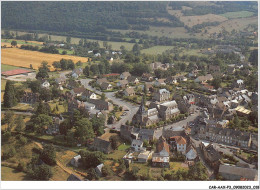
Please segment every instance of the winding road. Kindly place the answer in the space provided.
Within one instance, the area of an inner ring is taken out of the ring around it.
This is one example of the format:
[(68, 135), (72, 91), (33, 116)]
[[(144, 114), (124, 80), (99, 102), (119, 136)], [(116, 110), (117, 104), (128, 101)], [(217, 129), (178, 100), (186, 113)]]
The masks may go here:
[[(113, 128), (119, 131), (121, 125), (126, 123), (128, 120), (130, 123), (134, 115), (137, 111), (139, 107), (137, 106), (120, 99), (115, 97), (115, 93), (117, 92), (104, 92), (106, 96), (109, 100), (111, 100), (116, 104), (123, 107), (123, 110), (129, 110), (127, 111), (125, 116), (121, 116), (121, 120), (115, 124), (107, 125), (108, 128)], [(102, 93), (101, 91), (97, 90), (89, 85), (89, 82), (93, 80), (91, 79), (81, 79), (80, 81), (83, 86), (88, 89), (94, 92), (99, 95), (103, 94)]]

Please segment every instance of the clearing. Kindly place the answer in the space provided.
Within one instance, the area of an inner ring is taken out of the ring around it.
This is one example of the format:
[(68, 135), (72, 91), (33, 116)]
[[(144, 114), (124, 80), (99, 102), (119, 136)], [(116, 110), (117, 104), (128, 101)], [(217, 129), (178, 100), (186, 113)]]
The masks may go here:
[(236, 12), (228, 12), (220, 15), (223, 16), (229, 19), (240, 18), (244, 18), (253, 16), (254, 14), (253, 12), (245, 11), (240, 11)]
[(13, 48), (7, 48), (1, 50), (2, 58), (1, 63), (16, 66), (18, 66), (30, 68), (30, 64), (32, 64), (33, 68), (38, 68), (41, 64), (42, 61), (47, 61), (51, 67), (51, 71), (55, 69), (51, 66), (54, 61), (59, 61), (63, 58), (66, 59), (70, 59), (76, 63), (77, 61), (86, 62), (88, 61), (88, 58), (79, 57), (67, 55), (51, 54), (44, 53), (36, 51), (22, 50), (23, 49)]

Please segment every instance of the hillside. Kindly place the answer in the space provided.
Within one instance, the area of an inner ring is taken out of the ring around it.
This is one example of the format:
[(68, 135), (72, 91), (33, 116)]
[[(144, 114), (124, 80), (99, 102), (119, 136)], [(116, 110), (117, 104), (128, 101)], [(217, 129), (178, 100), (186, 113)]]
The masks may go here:
[[(182, 2), (177, 2), (2, 2), (2, 29), (8, 29), (32, 31), (50, 32), (58, 34), (68, 35), (76, 37), (100, 40), (121, 41), (126, 32), (144, 32), (149, 35), (175, 37), (190, 37), (186, 34), (201, 33), (207, 27), (218, 27), (223, 23), (230, 20), (257, 16), (257, 2)], [(168, 34), (162, 32), (164, 28), (170, 28), (173, 30)], [(244, 28), (238, 28), (237, 31), (244, 30)], [(182, 33), (175, 32), (175, 28)], [(201, 37), (200, 34), (195, 37)]]

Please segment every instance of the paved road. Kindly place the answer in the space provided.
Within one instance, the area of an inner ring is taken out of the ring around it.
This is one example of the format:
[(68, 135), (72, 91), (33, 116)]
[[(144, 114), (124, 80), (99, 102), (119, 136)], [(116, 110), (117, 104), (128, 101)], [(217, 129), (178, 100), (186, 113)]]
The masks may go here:
[[(120, 128), (121, 124), (125, 124), (127, 121), (131, 122), (134, 115), (137, 111), (138, 110), (138, 106), (134, 105), (123, 100), (115, 97), (115, 93), (117, 92), (104, 92), (106, 96), (108, 99), (113, 101), (113, 103), (118, 104), (116, 105), (122, 106), (124, 110), (129, 110), (127, 111), (125, 116), (121, 116), (122, 119), (118, 122), (114, 124), (110, 125), (107, 125), (107, 127), (111, 128), (115, 128), (116, 130), (120, 130)], [(86, 88), (93, 91), (97, 94), (101, 95), (102, 93), (102, 92), (93, 88), (89, 85), (89, 82), (93, 80), (91, 79), (81, 79), (81, 84)]]

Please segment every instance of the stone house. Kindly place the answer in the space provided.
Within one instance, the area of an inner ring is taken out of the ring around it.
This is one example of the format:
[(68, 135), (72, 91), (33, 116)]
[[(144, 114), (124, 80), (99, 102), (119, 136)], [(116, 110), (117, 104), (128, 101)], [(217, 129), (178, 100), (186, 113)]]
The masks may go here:
[(101, 86), (102, 83), (108, 83), (108, 82), (107, 78), (100, 78), (96, 80), (96, 84), (100, 86)]
[(168, 84), (176, 84), (177, 82), (177, 78), (173, 76), (170, 76), (166, 78), (165, 83)]
[(194, 147), (190, 144), (186, 149), (186, 154), (185, 152), (186, 159), (190, 161), (191, 160), (195, 160), (197, 157), (197, 153)]
[(166, 79), (156, 79), (154, 83), (153, 82), (154, 86), (158, 87), (161, 86), (165, 86), (166, 85), (165, 80)]
[(156, 101), (160, 102), (164, 101), (168, 101), (170, 98), (170, 92), (168, 90), (164, 89), (160, 89), (160, 90), (154, 93), (153, 99)]
[(144, 141), (140, 140), (133, 139), (131, 144), (131, 148), (135, 150), (137, 153), (137, 151), (141, 151), (144, 150), (143, 143), (143, 142)]
[(56, 84), (60, 85), (64, 85), (66, 82), (66, 78), (64, 77), (60, 77), (55, 79)]
[(128, 86), (128, 80), (121, 80), (119, 81), (118, 81), (116, 85), (118, 86), (116, 87), (125, 88)]
[(218, 151), (214, 148), (212, 144), (206, 145), (202, 143), (199, 145), (205, 159), (209, 166), (215, 170), (213, 171), (217, 172), (219, 169), (220, 162), (221, 156)]
[(204, 76), (200, 76), (198, 77), (193, 81), (201, 83), (207, 83), (205, 82), (213, 80), (213, 76), (210, 74), (208, 74)]
[(152, 165), (156, 167), (156, 166), (163, 167), (169, 167), (169, 160), (170, 152), (170, 148), (166, 141), (163, 137), (161, 137), (158, 142), (156, 146), (156, 152), (152, 154)]
[(178, 106), (175, 100), (169, 102), (165, 102), (161, 104), (160, 103), (159, 109), (159, 113), (160, 117), (164, 120), (167, 120), (173, 117), (175, 117), (180, 114), (180, 109), (179, 111)]
[(94, 107), (98, 110), (105, 110), (112, 111), (113, 109), (113, 104), (111, 104), (111, 103), (104, 100), (98, 99), (91, 99), (88, 101), (96, 106)]
[(171, 145), (174, 150), (178, 150), (176, 151), (183, 153), (181, 154), (185, 154), (186, 152), (187, 142), (185, 138), (181, 136), (172, 136), (174, 137), (170, 137), (170, 139)]
[(112, 90), (113, 87), (110, 83), (106, 82), (102, 82), (100, 86), (102, 90)]
[(91, 99), (97, 99), (97, 95), (93, 92), (89, 90), (85, 90), (82, 94), (82, 96), (81, 94), (82, 98)]
[(82, 87), (74, 88), (70, 91), (73, 96), (78, 96), (76, 97), (82, 96), (82, 95), (86, 90), (83, 86)]
[(79, 155), (75, 156), (75, 157), (71, 159), (70, 164), (75, 167), (79, 167), (80, 165), (80, 161), (81, 157), (82, 156)]
[(135, 91), (134, 88), (126, 88), (123, 93), (124, 93), (125, 96), (134, 96), (135, 95)]
[(139, 83), (139, 79), (138, 78), (133, 76), (128, 76), (130, 77), (127, 77), (128, 82), (131, 84), (138, 84)]
[(128, 72), (123, 72), (120, 76), (120, 80), (125, 80), (130, 76), (132, 75)]
[(152, 74), (148, 73), (143, 73), (141, 77), (141, 80), (144, 81), (149, 82), (153, 80), (153, 78)]

